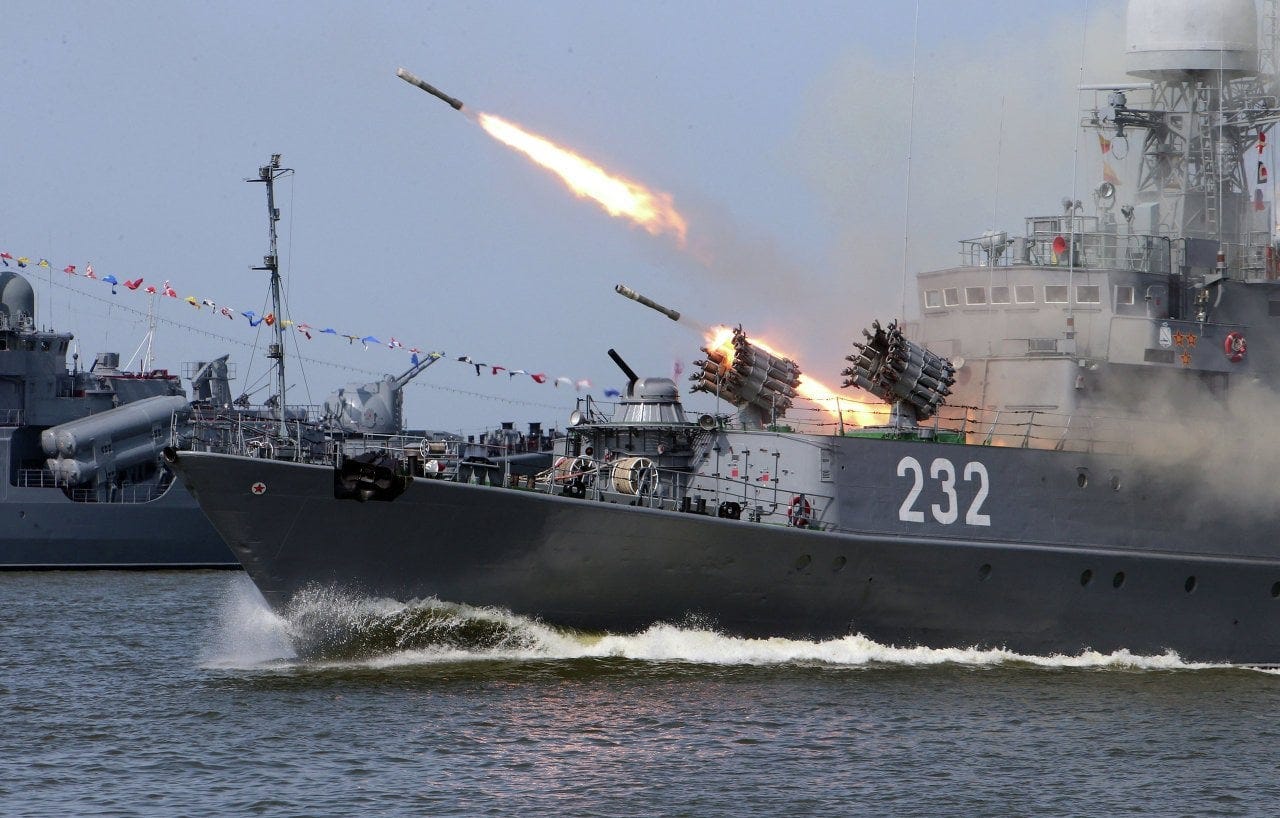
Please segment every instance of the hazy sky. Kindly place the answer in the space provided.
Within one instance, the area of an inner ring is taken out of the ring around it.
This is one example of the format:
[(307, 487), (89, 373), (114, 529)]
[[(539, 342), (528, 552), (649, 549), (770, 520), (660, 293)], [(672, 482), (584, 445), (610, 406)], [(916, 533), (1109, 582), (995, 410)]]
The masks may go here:
[[(1063, 195), (1082, 197), (1101, 178), (1096, 137), (1076, 127), (1084, 103), (1074, 84), (1120, 79), (1123, 3), (1097, 0), (1081, 2), (921, 0), (914, 126), (909, 127), (914, 3), (327, 3), (53, 2), (7, 4), (0, 74), (4, 105), (0, 136), (0, 250), (52, 261), (52, 270), (31, 272), (41, 324), (76, 333), (84, 359), (103, 349), (131, 355), (145, 333), (145, 297), (63, 275), (66, 264), (158, 284), (169, 278), (178, 292), (262, 313), (266, 274), (249, 270), (267, 250), (264, 190), (244, 182), (276, 151), (297, 174), (279, 185), (281, 245), (291, 319), (549, 375), (591, 379), (595, 396), (624, 381), (605, 353), (614, 346), (641, 375), (666, 375), (699, 357), (700, 336), (613, 293), (618, 281), (707, 323), (735, 323), (795, 356), (808, 373), (835, 388), (851, 341), (870, 320), (899, 314), (905, 252), (910, 273), (954, 262), (959, 240), (997, 225), (1020, 232), (1024, 215), (1057, 213)], [(396, 78), (402, 65), (478, 110), (500, 115), (671, 197), (690, 225), (686, 248), (611, 217), (441, 103)], [(411, 424), (473, 432), (506, 420), (562, 423), (573, 405), (574, 390), (475, 371), (449, 359), (426, 371), (405, 394)], [(230, 351), (241, 391), (262, 385), (265, 334), (163, 298), (157, 364), (170, 367)], [(407, 353), (293, 335), (301, 355), (343, 366), (292, 363), (290, 402), (319, 402), (339, 384), (409, 367)], [(910, 207), (904, 204), (911, 153)]]

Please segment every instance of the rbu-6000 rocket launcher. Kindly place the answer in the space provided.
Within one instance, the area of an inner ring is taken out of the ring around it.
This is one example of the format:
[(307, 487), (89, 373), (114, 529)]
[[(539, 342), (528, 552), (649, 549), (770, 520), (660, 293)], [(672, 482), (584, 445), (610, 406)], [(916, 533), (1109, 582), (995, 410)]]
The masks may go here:
[(703, 347), (707, 360), (693, 362), (699, 369), (692, 374), (690, 380), (694, 382), (692, 389), (717, 395), (735, 404), (745, 415), (747, 410), (754, 410), (754, 420), (762, 425), (782, 417), (792, 404), (800, 381), (801, 370), (794, 361), (773, 355), (750, 343), (741, 326), (733, 329), (731, 342), (715, 347)]
[(846, 377), (844, 387), (856, 386), (868, 391), (885, 402), (896, 405), (906, 404), (913, 410), (917, 421), (922, 421), (932, 416), (944, 402), (954, 383), (955, 370), (950, 361), (906, 339), (894, 321), (886, 329), (874, 320), (872, 327), (875, 332), (864, 330), (867, 344), (853, 342), (859, 352), (845, 357), (853, 364), (840, 373)]

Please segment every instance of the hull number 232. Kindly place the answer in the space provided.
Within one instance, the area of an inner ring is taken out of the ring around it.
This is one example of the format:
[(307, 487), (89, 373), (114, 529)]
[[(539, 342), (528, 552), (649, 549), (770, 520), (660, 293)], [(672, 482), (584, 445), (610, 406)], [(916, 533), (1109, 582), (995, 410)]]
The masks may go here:
[[(956, 523), (960, 516), (960, 502), (957, 495), (957, 471), (952, 462), (944, 458), (935, 458), (929, 466), (928, 478), (936, 483), (943, 496), (943, 502), (929, 504), (929, 511), (936, 522), (946, 525)], [(925, 486), (925, 472), (921, 463), (912, 456), (902, 457), (897, 466), (897, 477), (912, 477), (913, 483), (899, 509), (898, 517), (903, 522), (925, 523), (925, 510), (916, 507)], [(989, 492), (989, 482), (987, 470), (981, 462), (973, 461), (964, 465), (961, 475), (963, 483), (976, 483), (976, 487), (963, 519), (964, 524), (975, 526), (991, 526), (990, 516), (980, 512)]]

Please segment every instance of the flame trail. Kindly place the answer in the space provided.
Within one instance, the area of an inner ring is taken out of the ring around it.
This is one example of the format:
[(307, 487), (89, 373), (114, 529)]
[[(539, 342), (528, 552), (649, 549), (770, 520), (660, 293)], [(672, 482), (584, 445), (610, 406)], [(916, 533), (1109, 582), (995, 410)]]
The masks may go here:
[[(801, 373), (797, 394), (816, 405), (832, 417), (852, 426), (863, 427), (884, 424), (885, 407), (877, 404), (870, 404), (840, 395), (810, 376)], [(722, 325), (713, 329), (706, 336), (708, 348), (722, 351), (726, 356), (726, 364), (732, 363), (734, 353), (732, 328)], [(765, 352), (780, 358), (792, 357), (771, 347), (752, 335), (750, 343)]]
[(673, 234), (679, 246), (684, 248), (688, 226), (683, 216), (676, 210), (669, 194), (651, 191), (642, 185), (619, 175), (610, 174), (593, 162), (553, 143), (545, 138), (528, 132), (499, 117), (485, 113), (478, 113), (477, 122), (494, 138), (518, 151), (559, 176), (578, 197), (594, 200), (612, 216), (624, 216), (654, 235)]

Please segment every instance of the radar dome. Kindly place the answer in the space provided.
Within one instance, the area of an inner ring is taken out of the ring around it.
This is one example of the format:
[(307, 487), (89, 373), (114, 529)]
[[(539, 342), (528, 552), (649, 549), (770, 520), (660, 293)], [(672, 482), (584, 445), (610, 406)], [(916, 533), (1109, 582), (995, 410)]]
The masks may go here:
[(1194, 73), (1219, 70), (1238, 76), (1253, 74), (1257, 69), (1257, 13), (1254, 0), (1128, 0), (1126, 26), (1126, 70), (1133, 75), (1159, 81), (1173, 81)]
[(0, 312), (8, 318), (11, 327), (15, 325), (20, 315), (25, 316), (34, 320), (35, 315), (34, 306), (35, 301), (32, 287), (24, 277), (13, 271), (0, 272)]

